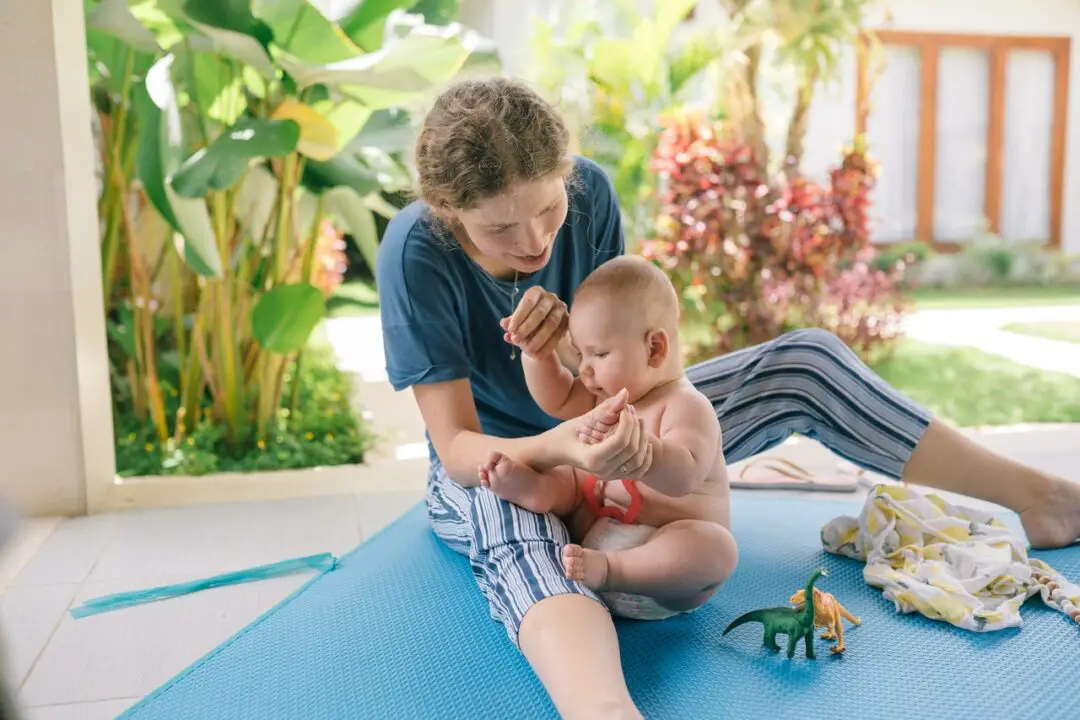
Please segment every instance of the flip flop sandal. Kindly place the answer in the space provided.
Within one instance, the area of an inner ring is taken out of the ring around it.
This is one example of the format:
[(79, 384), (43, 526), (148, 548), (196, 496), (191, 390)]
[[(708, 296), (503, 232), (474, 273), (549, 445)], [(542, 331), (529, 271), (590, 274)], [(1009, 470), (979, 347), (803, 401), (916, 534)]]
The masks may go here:
[[(798, 464), (783, 458), (766, 456), (748, 462), (741, 469), (738, 476), (730, 481), (730, 487), (734, 489), (791, 490), (825, 492), (856, 492), (862, 485), (861, 479), (865, 472), (860, 469), (853, 475), (841, 471), (830, 475), (816, 477)], [(749, 476), (751, 469), (759, 467), (765, 469), (767, 473), (760, 473), (753, 477)]]

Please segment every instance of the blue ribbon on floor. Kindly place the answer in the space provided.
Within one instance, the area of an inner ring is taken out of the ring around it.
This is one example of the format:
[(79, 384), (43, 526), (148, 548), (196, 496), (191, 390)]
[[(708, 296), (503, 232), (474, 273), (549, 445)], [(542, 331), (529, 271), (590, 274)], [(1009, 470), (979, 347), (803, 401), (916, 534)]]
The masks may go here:
[(90, 600), (71, 610), (71, 615), (77, 619), (96, 614), (175, 597), (212, 588), (255, 581), (292, 574), (301, 571), (315, 569), (325, 573), (335, 568), (338, 560), (333, 554), (323, 553), (227, 573), (199, 580), (142, 590), (109, 595)]

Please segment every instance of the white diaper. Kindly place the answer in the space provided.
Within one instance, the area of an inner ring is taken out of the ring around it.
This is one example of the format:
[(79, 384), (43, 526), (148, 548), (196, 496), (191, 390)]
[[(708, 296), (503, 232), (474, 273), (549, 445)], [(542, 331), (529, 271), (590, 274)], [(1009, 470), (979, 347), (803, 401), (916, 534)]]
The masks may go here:
[[(640, 546), (657, 530), (653, 527), (637, 524), (627, 525), (610, 518), (599, 518), (585, 536), (581, 544), (584, 548), (608, 552), (622, 550)], [(614, 615), (637, 620), (662, 620), (682, 613), (661, 606), (653, 599), (646, 596), (617, 592), (605, 592), (600, 595)]]

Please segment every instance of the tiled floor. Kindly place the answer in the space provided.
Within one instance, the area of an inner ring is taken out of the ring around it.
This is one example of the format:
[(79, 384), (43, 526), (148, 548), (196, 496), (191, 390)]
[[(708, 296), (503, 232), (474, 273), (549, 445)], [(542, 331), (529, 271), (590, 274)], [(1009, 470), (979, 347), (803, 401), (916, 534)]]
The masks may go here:
[(316, 553), (344, 554), (421, 500), (419, 491), (404, 492), (144, 511), (61, 521), (0, 594), (0, 629), (3, 645), (3, 670), (8, 687), (16, 688), (28, 720), (113, 718), (286, 597), (310, 577), (310, 573), (221, 588), (75, 620), (67, 611), (88, 599), (123, 591), (152, 587)]
[[(13, 545), (32, 550), (9, 550), (0, 560), (0, 639), (3, 643), (3, 673), (26, 709), (26, 720), (92, 720), (116, 716), (279, 602), (310, 577), (310, 573), (221, 588), (76, 620), (67, 611), (87, 599), (122, 591), (172, 583), (304, 555), (347, 552), (420, 501), (421, 491), (333, 497), (145, 511), (53, 522), (35, 520)], [(1080, 426), (981, 434), (979, 439), (1006, 454), (1080, 481)], [(777, 451), (818, 473), (836, 469), (836, 459), (816, 444), (806, 440), (783, 446)], [(807, 492), (806, 497), (831, 498), (833, 494)], [(4, 590), (5, 573), (12, 578)], [(859, 500), (861, 494), (840, 496)]]

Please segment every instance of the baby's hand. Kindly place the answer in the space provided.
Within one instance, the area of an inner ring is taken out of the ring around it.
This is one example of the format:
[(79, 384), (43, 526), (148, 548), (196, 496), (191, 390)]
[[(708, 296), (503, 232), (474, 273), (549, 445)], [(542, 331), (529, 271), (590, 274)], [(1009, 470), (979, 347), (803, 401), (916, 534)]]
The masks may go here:
[(534, 286), (525, 292), (517, 308), (511, 316), (501, 320), (500, 324), (504, 331), (504, 340), (519, 347), (523, 353), (537, 359), (546, 358), (557, 346), (566, 334), (568, 329), (568, 313), (566, 305), (559, 297), (539, 286)]
[[(579, 439), (586, 444), (595, 444), (600, 442), (610, 435), (618, 425), (621, 412), (609, 412), (602, 415), (594, 413), (589, 414), (587, 421), (582, 424), (579, 433)], [(632, 406), (626, 405), (627, 410), (633, 412)]]

